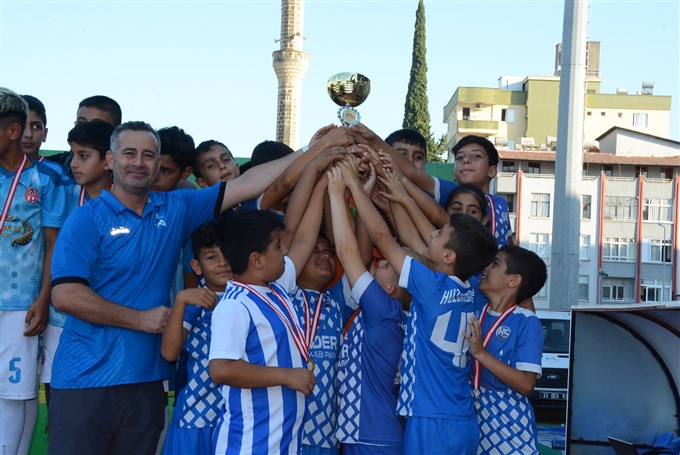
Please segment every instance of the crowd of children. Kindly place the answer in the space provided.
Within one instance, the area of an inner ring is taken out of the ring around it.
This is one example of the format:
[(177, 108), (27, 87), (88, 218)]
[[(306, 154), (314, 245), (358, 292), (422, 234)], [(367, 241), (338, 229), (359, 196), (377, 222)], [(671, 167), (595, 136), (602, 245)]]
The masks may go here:
[[(487, 139), (468, 135), (454, 146), (456, 183), (425, 174), (426, 141), (416, 130), (401, 129), (382, 139), (364, 125), (321, 127), (301, 151), (270, 140), (259, 144), (248, 165), (239, 167), (227, 145), (211, 138), (198, 143), (177, 125), (156, 130), (143, 122), (123, 122), (120, 106), (108, 96), (93, 96), (79, 103), (75, 124), (65, 141), (70, 151), (44, 157), (39, 152), (48, 132), (45, 106), (37, 98), (0, 87), (0, 193), (4, 201), (0, 227), (0, 331), (0, 443), (3, 453), (27, 454), (37, 417), (37, 383), (44, 383), (48, 409), (48, 453), (285, 454), (538, 454), (535, 418), (528, 399), (541, 372), (542, 329), (530, 300), (546, 282), (546, 265), (534, 253), (513, 245), (507, 203), (488, 189), (497, 172), (498, 152)], [(168, 391), (175, 391), (172, 418), (168, 419)]]

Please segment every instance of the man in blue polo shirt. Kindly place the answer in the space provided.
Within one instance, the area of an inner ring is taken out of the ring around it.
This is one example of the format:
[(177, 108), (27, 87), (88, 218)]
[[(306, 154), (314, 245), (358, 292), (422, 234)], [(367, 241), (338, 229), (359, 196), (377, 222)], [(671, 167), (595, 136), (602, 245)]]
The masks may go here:
[(52, 298), (55, 308), (68, 314), (54, 362), (52, 377), (52, 399), (49, 410), (50, 431), (48, 453), (154, 453), (164, 421), (165, 396), (162, 381), (168, 378), (168, 364), (160, 357), (160, 340), (169, 316), (170, 289), (181, 246), (195, 229), (221, 212), (245, 200), (260, 195), (301, 151), (262, 166), (255, 176), (243, 175), (229, 183), (228, 191), (225, 183), (201, 190), (182, 190), (170, 192), (150, 192), (160, 167), (160, 143), (157, 132), (144, 122), (128, 122), (116, 128), (111, 137), (111, 150), (106, 154), (115, 182), (111, 192), (103, 191), (100, 197), (77, 209), (66, 222), (56, 244), (52, 269)]

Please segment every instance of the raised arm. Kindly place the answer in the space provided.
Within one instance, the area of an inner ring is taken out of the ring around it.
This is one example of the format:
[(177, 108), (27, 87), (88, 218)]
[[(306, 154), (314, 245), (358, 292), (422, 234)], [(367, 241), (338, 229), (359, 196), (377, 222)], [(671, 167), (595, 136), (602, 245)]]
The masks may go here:
[(327, 173), (329, 184), (328, 190), (329, 194), (332, 217), (333, 230), (335, 238), (335, 243), (336, 253), (342, 265), (351, 286), (353, 287), (361, 276), (367, 271), (359, 252), (358, 244), (351, 226), (348, 208), (344, 198), (346, 186), (342, 176), (342, 170), (338, 167), (334, 167)]
[(406, 254), (393, 237), (387, 225), (380, 215), (361, 185), (357, 177), (356, 164), (351, 160), (345, 160), (339, 164), (342, 170), (343, 177), (347, 185), (350, 189), (354, 198), (358, 213), (362, 216), (363, 222), (372, 241), (392, 266), (398, 274), (400, 274)]

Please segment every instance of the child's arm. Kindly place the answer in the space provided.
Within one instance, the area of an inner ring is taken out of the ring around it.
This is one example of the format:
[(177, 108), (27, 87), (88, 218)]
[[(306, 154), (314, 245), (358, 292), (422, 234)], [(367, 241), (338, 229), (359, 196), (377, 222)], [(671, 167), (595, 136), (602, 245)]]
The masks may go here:
[(243, 360), (213, 359), (209, 362), (210, 376), (213, 382), (239, 388), (250, 389), (280, 386), (284, 386), (296, 391), (303, 392), (306, 397), (310, 395), (316, 383), (313, 373), (305, 368), (292, 368), (272, 367), (256, 365)]
[(175, 362), (178, 358), (188, 335), (188, 330), (183, 327), (186, 305), (191, 304), (200, 306), (209, 310), (213, 310), (218, 300), (217, 294), (207, 288), (192, 288), (180, 291), (177, 295), (174, 302), (167, 325), (163, 333), (160, 351), (163, 358), (169, 362)]
[(349, 160), (345, 160), (339, 164), (342, 170), (343, 178), (353, 194), (358, 213), (362, 216), (363, 222), (372, 241), (395, 270), (400, 275), (406, 254), (393, 237), (388, 227), (369, 198), (366, 194), (357, 177), (357, 173), (356, 164)]
[(537, 374), (533, 372), (519, 370), (510, 366), (494, 357), (494, 356), (485, 350), (479, 320), (474, 316), (467, 322), (472, 334), (462, 331), (470, 346), (470, 351), (471, 355), (500, 380), (517, 391), (521, 394), (527, 396), (533, 392), (535, 386)]
[(361, 276), (367, 271), (365, 266), (360, 256), (357, 241), (352, 230), (347, 205), (344, 198), (346, 186), (342, 176), (342, 172), (340, 168), (334, 167), (327, 173), (329, 184), (328, 189), (331, 209), (333, 230), (335, 238), (336, 253), (343, 267), (352, 288)]
[(25, 320), (26, 328), (24, 332), (24, 336), (34, 336), (39, 335), (44, 331), (47, 326), (49, 318), (49, 304), (51, 288), (51, 265), (54, 247), (59, 230), (59, 228), (48, 227), (44, 227), (44, 251), (42, 277), (40, 290), (39, 294), (28, 309)]
[(312, 138), (309, 148), (303, 155), (286, 168), (279, 178), (266, 189), (260, 203), (260, 209), (265, 210), (275, 206), (279, 202), (295, 188), (298, 181), (309, 163), (323, 151), (335, 147), (345, 147), (353, 143), (353, 140), (348, 129), (343, 127), (335, 127), (331, 125), (327, 125), (318, 130)]

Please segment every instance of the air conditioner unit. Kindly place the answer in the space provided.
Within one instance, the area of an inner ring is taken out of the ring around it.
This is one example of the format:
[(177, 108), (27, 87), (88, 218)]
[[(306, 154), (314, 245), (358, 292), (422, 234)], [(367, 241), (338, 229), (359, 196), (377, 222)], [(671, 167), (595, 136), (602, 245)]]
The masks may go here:
[(478, 110), (483, 108), (483, 104), (481, 103), (476, 103), (474, 106), (474, 108)]
[(494, 138), (495, 142), (495, 145), (498, 146), (507, 146), (508, 144), (508, 138), (506, 137), (502, 137), (498, 136)]

